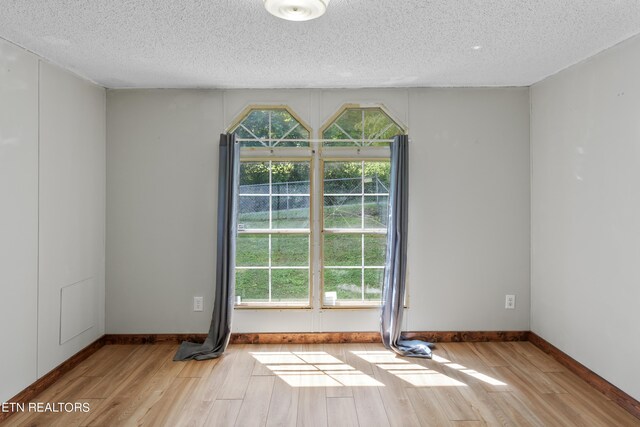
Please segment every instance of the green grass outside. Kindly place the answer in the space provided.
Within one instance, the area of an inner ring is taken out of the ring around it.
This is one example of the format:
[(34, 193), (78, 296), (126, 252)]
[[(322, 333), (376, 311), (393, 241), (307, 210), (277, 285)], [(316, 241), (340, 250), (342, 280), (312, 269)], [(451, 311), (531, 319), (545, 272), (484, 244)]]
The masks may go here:
[[(324, 228), (362, 228), (362, 208), (360, 203), (324, 206)], [(272, 211), (272, 226), (277, 229), (296, 228), (309, 228), (309, 207), (294, 209)], [(364, 202), (364, 228), (386, 228), (387, 211), (386, 206), (386, 198), (380, 202)], [(269, 229), (269, 214), (267, 210), (261, 212), (239, 212), (238, 221), (246, 230), (253, 229)], [(353, 199), (361, 200), (357, 196)]]
[[(362, 234), (325, 234), (323, 243), (324, 265), (338, 267), (324, 269), (324, 291), (337, 291), (339, 300), (362, 300), (362, 269), (339, 268), (346, 266), (362, 266)], [(272, 266), (290, 267), (295, 266), (309, 267), (309, 235), (286, 234), (282, 235), (272, 234), (271, 239)], [(309, 269), (272, 269), (272, 301), (308, 300), (309, 290)], [(267, 267), (269, 260), (269, 234), (240, 233), (236, 253), (236, 265), (240, 267)], [(236, 269), (236, 295), (240, 295), (243, 301), (267, 301), (269, 296), (268, 285), (268, 277), (269, 273), (267, 269)], [(386, 235), (364, 235), (364, 257), (366, 266), (384, 266), (386, 243)], [(381, 295), (382, 268), (366, 268), (364, 272), (365, 292), (365, 300), (379, 300)]]

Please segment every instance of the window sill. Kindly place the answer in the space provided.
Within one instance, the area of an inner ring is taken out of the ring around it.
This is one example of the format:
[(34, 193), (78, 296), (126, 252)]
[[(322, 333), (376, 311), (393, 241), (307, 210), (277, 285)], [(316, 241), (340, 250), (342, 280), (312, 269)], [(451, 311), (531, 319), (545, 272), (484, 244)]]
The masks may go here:
[[(234, 305), (234, 309), (239, 310), (312, 310), (314, 307), (310, 305), (288, 305), (278, 304), (280, 305), (253, 303), (243, 303)], [(345, 304), (327, 305), (319, 306), (320, 310), (353, 310), (376, 309), (381, 309), (381, 303), (362, 304), (344, 303)], [(403, 308), (408, 309), (409, 307), (405, 305)]]
[(381, 303), (379, 302), (364, 303), (352, 302), (346, 302), (342, 303), (337, 303), (334, 305), (322, 305), (320, 309), (326, 309), (330, 310), (339, 309), (377, 309), (381, 308)]
[(243, 303), (239, 304), (235, 304), (233, 309), (240, 310), (255, 310), (253, 309), (261, 310), (265, 309), (282, 310), (308, 310), (313, 308), (309, 305), (280, 304), (256, 303)]

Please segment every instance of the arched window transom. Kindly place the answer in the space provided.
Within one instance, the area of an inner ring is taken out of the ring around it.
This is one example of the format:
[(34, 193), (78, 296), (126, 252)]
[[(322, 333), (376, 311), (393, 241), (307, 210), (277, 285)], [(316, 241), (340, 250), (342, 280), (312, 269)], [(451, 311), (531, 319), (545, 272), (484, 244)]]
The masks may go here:
[(229, 131), (235, 133), (242, 146), (247, 147), (309, 147), (310, 129), (288, 109), (283, 107), (275, 108), (253, 108), (249, 110), (237, 124)]
[(323, 145), (327, 147), (346, 147), (387, 146), (394, 136), (405, 133), (402, 127), (395, 121), (380, 107), (345, 107), (336, 117), (336, 118), (324, 127), (322, 133)]

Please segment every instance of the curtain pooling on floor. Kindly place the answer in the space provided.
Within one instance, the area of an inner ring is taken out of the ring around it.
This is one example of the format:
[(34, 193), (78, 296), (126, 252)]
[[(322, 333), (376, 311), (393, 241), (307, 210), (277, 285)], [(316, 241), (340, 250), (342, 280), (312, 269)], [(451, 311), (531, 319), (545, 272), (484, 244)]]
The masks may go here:
[(234, 305), (235, 277), (235, 259), (237, 228), (237, 205), (239, 182), (239, 145), (235, 140), (235, 134), (222, 134), (220, 137), (219, 154), (217, 252), (215, 293), (214, 308), (209, 333), (204, 343), (183, 342), (174, 357), (174, 361), (194, 359), (201, 360), (216, 358), (223, 354), (229, 342), (231, 330), (231, 321)]
[(417, 340), (405, 340), (401, 333), (405, 294), (408, 223), (408, 156), (409, 140), (407, 135), (400, 135), (395, 137), (391, 145), (389, 202), (386, 258), (383, 283), (381, 321), (381, 329), (382, 341), (386, 348), (404, 356), (431, 358), (433, 344)]

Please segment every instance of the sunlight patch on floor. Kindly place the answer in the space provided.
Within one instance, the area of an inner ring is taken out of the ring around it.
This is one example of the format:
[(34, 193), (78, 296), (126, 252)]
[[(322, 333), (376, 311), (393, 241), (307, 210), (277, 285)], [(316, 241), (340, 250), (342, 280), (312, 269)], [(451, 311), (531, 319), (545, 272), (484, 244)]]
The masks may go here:
[(315, 351), (311, 352), (251, 352), (252, 356), (259, 362), (263, 364), (276, 375), (292, 387), (332, 387), (355, 386), (384, 387), (384, 384), (358, 370), (335, 357), (323, 351)]
[(475, 378), (489, 384), (496, 386), (507, 386), (507, 384), (494, 378), (482, 373), (475, 371), (475, 370), (466, 368), (466, 367), (456, 363), (454, 363), (449, 360), (434, 354), (432, 360), (443, 365), (448, 367), (459, 371)]
[(506, 386), (507, 384), (503, 382), (484, 374), (483, 374), (471, 369), (462, 369), (461, 372), (462, 372), (486, 383), (497, 386)]
[[(323, 351), (281, 351), (279, 352), (251, 352), (252, 356), (259, 362), (263, 364), (276, 375), (292, 387), (320, 387), (371, 386), (384, 387), (383, 383), (335, 357)], [(443, 386), (466, 387), (465, 383), (443, 373), (403, 358), (390, 351), (382, 350), (378, 351), (351, 351), (351, 353), (366, 361), (416, 387), (428, 387)], [(496, 386), (506, 386), (507, 384), (492, 377), (434, 354), (432, 360), (442, 365), (489, 384)]]
[(384, 370), (416, 387), (450, 386), (463, 387), (467, 387), (464, 383), (439, 372), (401, 358), (394, 353), (385, 350), (379, 351), (352, 351), (352, 353)]

